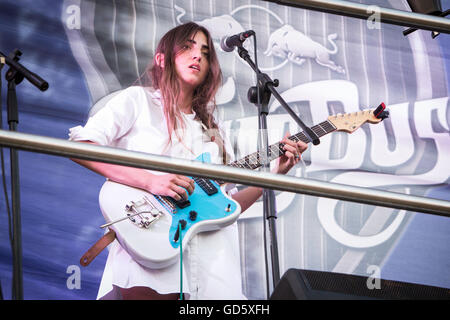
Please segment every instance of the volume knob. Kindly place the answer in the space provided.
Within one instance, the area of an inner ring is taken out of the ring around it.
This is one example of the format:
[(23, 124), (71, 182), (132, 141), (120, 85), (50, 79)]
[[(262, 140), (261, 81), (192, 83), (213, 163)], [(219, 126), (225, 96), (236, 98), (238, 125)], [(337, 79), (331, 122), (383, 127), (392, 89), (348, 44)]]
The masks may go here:
[(189, 212), (189, 218), (191, 221), (195, 221), (197, 218), (198, 213), (195, 211), (193, 210)]

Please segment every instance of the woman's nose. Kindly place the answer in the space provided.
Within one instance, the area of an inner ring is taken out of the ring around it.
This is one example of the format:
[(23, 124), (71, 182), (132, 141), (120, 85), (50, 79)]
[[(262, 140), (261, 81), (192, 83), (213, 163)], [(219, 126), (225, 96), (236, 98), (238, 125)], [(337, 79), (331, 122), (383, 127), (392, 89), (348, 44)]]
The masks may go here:
[(193, 57), (192, 55), (193, 60), (196, 60), (200, 62), (202, 57), (201, 52), (199, 51), (194, 50), (193, 53)]

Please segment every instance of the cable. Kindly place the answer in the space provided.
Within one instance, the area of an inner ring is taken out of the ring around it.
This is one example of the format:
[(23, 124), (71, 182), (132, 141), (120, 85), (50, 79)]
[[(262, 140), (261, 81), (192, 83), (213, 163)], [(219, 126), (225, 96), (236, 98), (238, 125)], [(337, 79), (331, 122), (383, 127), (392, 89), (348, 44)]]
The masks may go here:
[[(11, 220), (11, 216), (9, 206), (8, 196), (6, 186), (5, 174), (4, 165), (3, 149), (4, 148), (0, 147), (1, 160), (2, 176), (4, 190), (5, 196), (5, 201), (7, 210), (8, 220), (8, 227), (10, 243), (11, 249), (12, 247), (12, 241)], [(2, 56), (0, 56), (0, 129), (2, 129), (2, 88), (1, 71), (5, 64), (5, 58)], [(0, 281), (0, 300), (4, 300), (2, 287)]]
[[(9, 199), (7, 191), (7, 186), (5, 177), (5, 173), (4, 156), (3, 149), (4, 148), (0, 147), (1, 168), (2, 174), (2, 180), (5, 198), (5, 202), (7, 211), (8, 219), (8, 228), (10, 244), (11, 248), (13, 248), (13, 236), (11, 222), (11, 215), (9, 203)], [(0, 58), (0, 129), (3, 129), (3, 120), (2, 113), (3, 109), (2, 104), (2, 86), (1, 71), (5, 64), (5, 59), (2, 55)]]
[(182, 226), (180, 221), (179, 220), (178, 227), (179, 234), (180, 248), (180, 295), (179, 300), (183, 300), (183, 266), (182, 247)]

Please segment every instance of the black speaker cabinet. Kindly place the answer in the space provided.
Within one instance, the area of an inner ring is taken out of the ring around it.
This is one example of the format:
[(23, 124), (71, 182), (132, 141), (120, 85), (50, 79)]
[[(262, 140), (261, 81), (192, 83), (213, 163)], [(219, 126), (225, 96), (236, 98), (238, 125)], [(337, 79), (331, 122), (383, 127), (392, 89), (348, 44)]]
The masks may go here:
[(440, 0), (408, 0), (408, 4), (409, 4), (413, 12), (418, 13), (429, 14), (434, 15), (438, 15), (442, 13), (442, 8)]
[(289, 269), (282, 277), (270, 297), (270, 300), (369, 300), (373, 299), (380, 300), (398, 300), (435, 299), (437, 300), (446, 299), (450, 300), (450, 289), (381, 279), (378, 288), (369, 289), (368, 281), (368, 277), (328, 272), (296, 269)]

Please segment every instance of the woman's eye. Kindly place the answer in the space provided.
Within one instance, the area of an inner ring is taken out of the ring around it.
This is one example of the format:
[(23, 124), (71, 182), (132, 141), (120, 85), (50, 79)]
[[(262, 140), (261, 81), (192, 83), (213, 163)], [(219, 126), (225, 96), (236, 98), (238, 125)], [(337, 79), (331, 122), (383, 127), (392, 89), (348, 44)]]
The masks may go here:
[(190, 44), (188, 43), (187, 43), (183, 45), (181, 49), (183, 50), (187, 50), (191, 48)]

